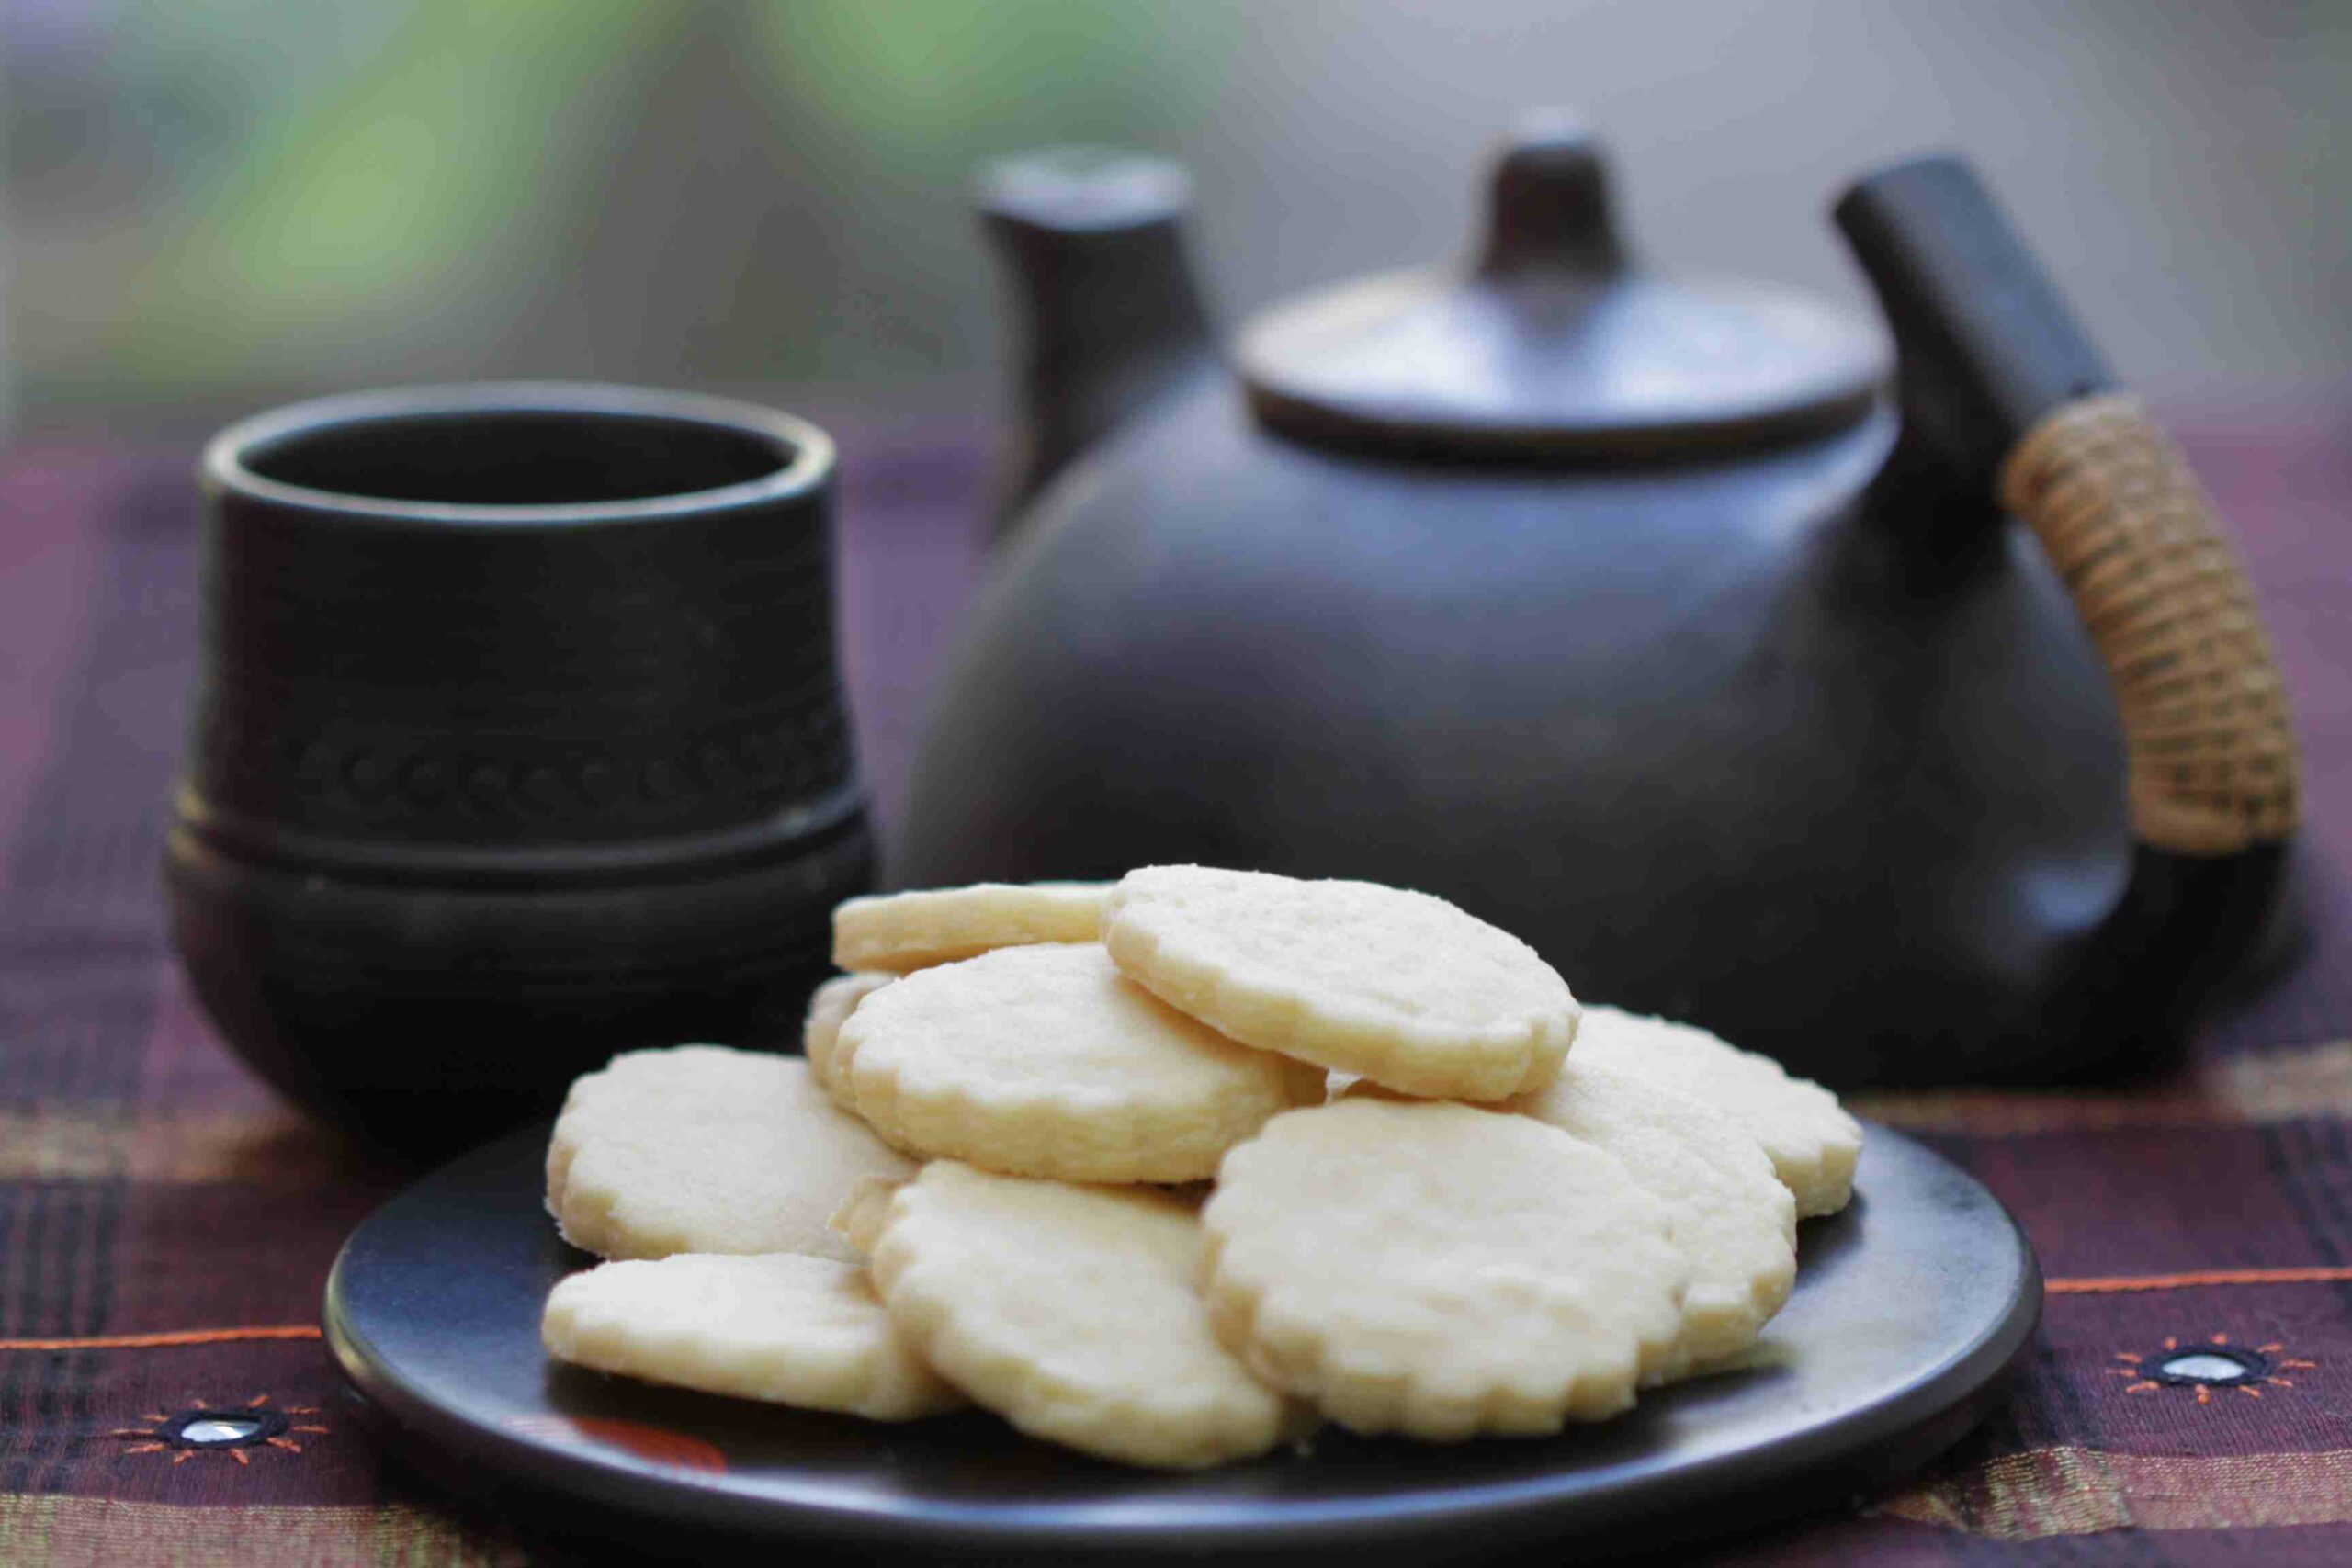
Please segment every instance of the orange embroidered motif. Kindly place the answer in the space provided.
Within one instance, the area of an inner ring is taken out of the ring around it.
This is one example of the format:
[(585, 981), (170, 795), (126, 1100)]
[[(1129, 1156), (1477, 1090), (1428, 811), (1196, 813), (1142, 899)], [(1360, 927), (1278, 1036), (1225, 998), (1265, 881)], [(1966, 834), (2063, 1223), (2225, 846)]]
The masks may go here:
[(2288, 1371), (2314, 1369), (2316, 1362), (2284, 1358), (2284, 1343), (2273, 1342), (2252, 1348), (2235, 1346), (2227, 1333), (2214, 1333), (2200, 1342), (2168, 1336), (2159, 1348), (2143, 1353), (2116, 1352), (2113, 1359), (2120, 1365), (2106, 1369), (2108, 1374), (2130, 1380), (2123, 1393), (2139, 1395), (2173, 1388), (2192, 1390), (2197, 1404), (2210, 1404), (2216, 1390), (2233, 1390), (2248, 1398), (2261, 1400), (2264, 1388), (2293, 1389), (2293, 1380), (2277, 1374)]
[(318, 1416), (318, 1407), (272, 1408), (268, 1395), (263, 1393), (242, 1405), (224, 1407), (203, 1402), (174, 1413), (144, 1412), (139, 1418), (151, 1426), (113, 1429), (106, 1436), (141, 1438), (121, 1451), (127, 1455), (170, 1452), (173, 1465), (183, 1463), (201, 1453), (222, 1452), (242, 1467), (251, 1464), (251, 1450), (263, 1446), (300, 1454), (303, 1445), (288, 1434), (324, 1434), (330, 1428), (313, 1424), (297, 1424), (292, 1417)]

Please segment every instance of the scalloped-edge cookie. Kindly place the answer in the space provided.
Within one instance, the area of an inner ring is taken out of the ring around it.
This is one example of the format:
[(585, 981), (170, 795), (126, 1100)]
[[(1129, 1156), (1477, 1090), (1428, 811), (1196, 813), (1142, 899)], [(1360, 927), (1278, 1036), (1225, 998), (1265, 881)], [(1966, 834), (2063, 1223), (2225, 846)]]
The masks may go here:
[(1666, 1204), (1671, 1235), (1690, 1264), (1690, 1280), (1682, 1299), (1680, 1328), (1667, 1360), (1645, 1380), (1661, 1382), (1729, 1365), (1752, 1348), (1763, 1325), (1786, 1303), (1796, 1272), (1794, 1202), (1760, 1145), (1734, 1122), (1699, 1100), (1585, 1058), (1581, 1047), (1547, 1089), (1510, 1103), (1509, 1109), (1535, 1118), (1617, 1156), (1640, 1186)]
[(923, 1157), (959, 1159), (1007, 1174), (1091, 1182), (1182, 1182), (1212, 1176), (1223, 1153), (1287, 1107), (1322, 1099), (1323, 1073), (1236, 1043), (1128, 981), (1097, 943), (1013, 947), (910, 975), (865, 998), (842, 1026), (832, 1055), (832, 1074), (855, 1112), (892, 1145)]
[(803, 1055), (816, 1081), (846, 1110), (846, 1097), (836, 1089), (831, 1076), (831, 1064), (840, 1027), (865, 997), (899, 977), (888, 973), (863, 972), (833, 976), (819, 985), (811, 994), (803, 1024)]
[(575, 1081), (551, 1136), (547, 1161), (548, 1206), (565, 1239), (584, 1250), (615, 1258), (656, 1258), (678, 1253), (753, 1254), (794, 1251), (851, 1261), (856, 1255), (826, 1224), (843, 1198), (865, 1177), (904, 1178), (914, 1165), (831, 1101), (799, 1058), (708, 1045), (629, 1052)]
[(564, 1361), (635, 1379), (730, 1396), (893, 1421), (910, 1420), (957, 1406), (964, 1402), (901, 1338), (862, 1269), (835, 1260), (794, 1254), (753, 1256), (678, 1255), (657, 1260), (610, 1262), (566, 1278), (550, 1293), (542, 1316), (542, 1340), (550, 1354)]
[(1285, 1404), (1217, 1344), (1196, 1289), (1202, 1249), (1199, 1224), (1185, 1204), (1159, 1193), (1131, 1188), (1083, 1187), (994, 1175), (955, 1161), (936, 1161), (895, 1193), (877, 1217), (865, 1217), (873, 1237), (869, 1270), (894, 1322), (936, 1371), (1024, 1432), (1112, 1460), (1157, 1468), (1193, 1469), (1263, 1453), (1284, 1435)]
[(1833, 1092), (1812, 1081), (1793, 1077), (1769, 1056), (1742, 1049), (1696, 1026), (1595, 1004), (1587, 1008), (1577, 1047), (1577, 1060), (1602, 1064), (1701, 1100), (1729, 1117), (1760, 1144), (1793, 1196), (1799, 1219), (1836, 1213), (1849, 1201), (1863, 1136), (1861, 1125), (1842, 1109)]
[(1023, 885), (985, 884), (856, 897), (839, 904), (832, 912), (833, 963), (843, 970), (907, 973), (1007, 947), (1045, 943), (1092, 942), (1098, 941), (1101, 901), (1108, 885), (1086, 883), (1038, 883)]
[(1456, 1104), (1355, 1097), (1283, 1115), (1227, 1156), (1201, 1220), (1211, 1254), (1205, 1295), (1218, 1338), (1264, 1381), (1310, 1401), (1326, 1416), (1360, 1433), (1396, 1432), (1430, 1440), (1557, 1432), (1567, 1420), (1600, 1420), (1632, 1405), (1641, 1376), (1665, 1365), (1679, 1331), (1688, 1264), (1670, 1235), (1668, 1210), (1612, 1156), (1532, 1118)]
[(1539, 1088), (1554, 1076), (1576, 1034), (1579, 1011), (1565, 980), (1525, 942), (1433, 896), (1361, 882), (1304, 881), (1263, 873), (1161, 865), (1135, 871), (1112, 888), (1103, 903), (1102, 939), (1120, 968), (1164, 1000), (1246, 1044), (1365, 1077), (1405, 1093), (1431, 1098), (1495, 1100)]

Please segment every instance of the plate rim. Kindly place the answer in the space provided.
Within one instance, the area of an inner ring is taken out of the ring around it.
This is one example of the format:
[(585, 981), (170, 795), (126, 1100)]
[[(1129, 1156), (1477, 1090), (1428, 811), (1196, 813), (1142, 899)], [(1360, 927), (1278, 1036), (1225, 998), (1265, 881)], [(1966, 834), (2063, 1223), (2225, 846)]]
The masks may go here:
[(1923, 1452), (1888, 1470), (1910, 1471), (1975, 1427), (1982, 1404), (2031, 1343), (2044, 1308), (2043, 1274), (2030, 1238), (2005, 1204), (1970, 1172), (1921, 1141), (1865, 1119), (1866, 1139), (1891, 1140), (1980, 1190), (2003, 1220), (2022, 1276), (2009, 1307), (1984, 1330), (1892, 1393), (1834, 1419), (1661, 1472), (1607, 1482), (1611, 1466), (1575, 1467), (1418, 1496), (1269, 1501), (1283, 1517), (1220, 1521), (1123, 1517), (1069, 1518), (1099, 1505), (1041, 1503), (1010, 1513), (1002, 1503), (922, 1502), (921, 1513), (775, 1495), (732, 1483), (730, 1473), (688, 1478), (618, 1451), (535, 1447), (528, 1466), (515, 1465), (512, 1436), (446, 1409), (389, 1371), (389, 1363), (347, 1320), (343, 1301), (346, 1267), (359, 1237), (382, 1211), (446, 1174), (547, 1135), (546, 1124), (534, 1124), (489, 1141), (421, 1175), (365, 1216), (339, 1247), (322, 1295), (322, 1335), (340, 1373), (411, 1439), (431, 1442), (458, 1461), (476, 1460), (523, 1483), (600, 1506), (695, 1528), (771, 1536), (787, 1529), (829, 1540), (867, 1540), (911, 1548), (1258, 1550), (1402, 1544), (1407, 1532), (1474, 1521), (1505, 1531), (1521, 1530), (1551, 1510), (1581, 1502), (1610, 1526), (1655, 1510), (1660, 1490), (1688, 1501), (1729, 1498), (1764, 1480), (1797, 1487), (1805, 1472), (1832, 1458), (1890, 1444), (1939, 1422), (1949, 1427)]

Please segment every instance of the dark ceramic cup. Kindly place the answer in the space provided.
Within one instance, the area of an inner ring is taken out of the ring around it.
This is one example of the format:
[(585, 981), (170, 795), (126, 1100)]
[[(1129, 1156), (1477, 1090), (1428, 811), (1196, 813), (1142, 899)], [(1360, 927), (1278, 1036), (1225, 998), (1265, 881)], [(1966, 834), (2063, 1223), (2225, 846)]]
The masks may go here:
[(806, 422), (739, 402), (605, 387), (514, 384), (382, 392), (303, 403), (230, 428), (204, 452), (203, 622), (191, 733), (165, 863), (173, 933), (198, 996), (231, 1044), (285, 1093), (368, 1143), (415, 1155), (447, 1148), (553, 1106), (571, 1078), (622, 1049), (689, 1041), (786, 1043), (827, 961), (831, 905), (871, 885), (872, 851), (838, 678), (831, 603), (831, 442)]

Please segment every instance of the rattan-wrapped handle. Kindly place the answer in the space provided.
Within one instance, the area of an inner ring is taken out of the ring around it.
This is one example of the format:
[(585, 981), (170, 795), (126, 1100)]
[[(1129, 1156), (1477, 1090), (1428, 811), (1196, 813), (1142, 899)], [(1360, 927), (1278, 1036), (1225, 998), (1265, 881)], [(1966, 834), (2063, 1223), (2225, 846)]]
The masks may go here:
[[(2245, 578), (2186, 460), (2127, 395), (1988, 190), (1962, 159), (1931, 154), (1866, 175), (1840, 196), (1834, 217), (1871, 283), (1898, 344), (1902, 446), (1888, 470), (1985, 501), (1981, 515), (1955, 507), (1943, 525), (1973, 520), (1994, 528), (2003, 510), (2031, 527), (2061, 576), (2109, 675), (2126, 743), (2128, 813), (2136, 841), (2123, 889), (2106, 913), (2049, 950), (2043, 981), (2019, 1022), (2049, 1040), (2048, 1071), (2086, 1076), (2145, 1064), (2177, 1048), (2223, 984), (2283, 932), (2275, 917), (2287, 881), (2299, 802), (2299, 767), (2278, 673)], [(1920, 561), (1970, 559), (1932, 528), (1915, 531)]]
[(1925, 156), (1860, 178), (1838, 200), (1834, 216), (1876, 290), (1900, 347), (1904, 438), (1965, 488), (1996, 490), (2001, 506), (2033, 528), (2063, 578), (2110, 675), (2127, 743), (2130, 819), (2146, 848), (2193, 858), (2227, 857), (2290, 838), (2298, 823), (2299, 764), (2279, 675), (2246, 578), (2187, 461), (2131, 397), (2117, 392), (2101, 356), (1979, 179), (1955, 156)]
[(2042, 418), (2016, 444), (2001, 470), (1999, 493), (2004, 506), (2033, 529), (2064, 581), (2110, 676), (2126, 739), (2130, 819), (2137, 837), (2151, 846), (2187, 856), (2225, 856), (2293, 833), (2300, 810), (2300, 763), (2280, 676), (2244, 569), (2216, 523), (2209, 499), (2177, 447), (2129, 395), (2103, 394), (2068, 401)]

